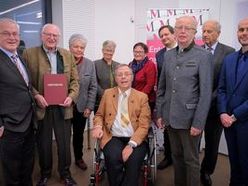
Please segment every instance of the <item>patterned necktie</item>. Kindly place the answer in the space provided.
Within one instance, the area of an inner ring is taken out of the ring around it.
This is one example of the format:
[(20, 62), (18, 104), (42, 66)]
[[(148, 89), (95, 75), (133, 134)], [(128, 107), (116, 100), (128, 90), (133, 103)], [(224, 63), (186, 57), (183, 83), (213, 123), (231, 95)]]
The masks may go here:
[(211, 52), (213, 55), (213, 48), (212, 47), (208, 47), (207, 50)]
[(127, 95), (125, 92), (121, 95), (123, 95), (121, 102), (120, 108), (121, 110), (120, 109), (121, 117), (121, 123), (122, 127), (127, 127), (130, 121), (128, 111), (128, 100)]
[(25, 73), (23, 69), (22, 69), (18, 60), (18, 56), (16, 55), (12, 55), (11, 58), (13, 62), (16, 66), (22, 76), (28, 86), (28, 80), (26, 75), (25, 77)]

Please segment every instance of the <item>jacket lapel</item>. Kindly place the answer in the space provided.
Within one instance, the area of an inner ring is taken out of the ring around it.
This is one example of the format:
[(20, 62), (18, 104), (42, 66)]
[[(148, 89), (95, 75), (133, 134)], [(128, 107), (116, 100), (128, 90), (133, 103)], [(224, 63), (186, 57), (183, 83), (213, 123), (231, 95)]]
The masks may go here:
[[(0, 50), (0, 51), (5, 59), (4, 58), (5, 63), (9, 69), (13, 71), (14, 74), (18, 74), (17, 75), (21, 81), (26, 84), (25, 81), (19, 71), (15, 65), (11, 60), (5, 53)], [(25, 69), (27, 69), (25, 63), (24, 65), (21, 59), (22, 58), (19, 58), (24, 66)]]
[[(235, 89), (239, 86), (242, 81), (247, 73), (248, 73), (248, 65), (247, 58), (244, 65), (244, 67), (240, 73), (241, 73), (239, 80), (238, 78), (236, 84), (235, 85)], [(237, 62), (235, 63), (239, 63), (238, 62), (236, 59)], [(235, 64), (237, 65), (239, 64)]]
[(113, 99), (112, 100), (113, 106), (116, 112), (117, 112), (118, 104), (118, 97), (119, 91), (118, 93), (118, 88), (116, 88), (118, 87), (114, 88), (112, 97)]

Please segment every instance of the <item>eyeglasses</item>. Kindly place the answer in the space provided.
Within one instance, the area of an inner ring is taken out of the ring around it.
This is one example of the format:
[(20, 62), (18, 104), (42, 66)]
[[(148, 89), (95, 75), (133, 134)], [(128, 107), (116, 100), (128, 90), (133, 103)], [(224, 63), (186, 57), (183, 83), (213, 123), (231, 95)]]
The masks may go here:
[(119, 78), (130, 76), (133, 74), (129, 72), (125, 72), (123, 73), (119, 73), (115, 75)]
[(180, 31), (184, 30), (184, 31), (197, 30), (195, 28), (187, 26), (175, 26), (175, 29)]
[(9, 32), (1, 32), (0, 35), (1, 35), (5, 37), (11, 37), (11, 36), (15, 37), (15, 38), (20, 36), (20, 34), (16, 32), (11, 33)]
[(46, 36), (52, 38), (50, 37), (58, 38), (59, 36), (59, 34), (55, 34), (43, 32), (44, 36), (45, 34)]
[(243, 32), (247, 31), (248, 33), (248, 28), (244, 28), (242, 27), (238, 29), (239, 32)]
[(146, 52), (143, 51), (133, 51), (134, 54), (142, 54)]

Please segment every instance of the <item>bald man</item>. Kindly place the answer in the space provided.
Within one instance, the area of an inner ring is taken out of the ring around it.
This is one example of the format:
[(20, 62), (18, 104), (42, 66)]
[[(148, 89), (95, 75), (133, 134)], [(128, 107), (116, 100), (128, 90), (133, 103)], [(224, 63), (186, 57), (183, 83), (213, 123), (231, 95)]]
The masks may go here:
[(227, 145), (231, 171), (230, 186), (247, 186), (248, 184), (248, 125), (248, 17), (239, 22), (237, 30), (237, 36), (242, 49), (229, 55), (225, 57), (222, 67), (219, 82), (217, 99), (218, 101), (218, 111), (220, 115), (220, 119), (223, 126)]

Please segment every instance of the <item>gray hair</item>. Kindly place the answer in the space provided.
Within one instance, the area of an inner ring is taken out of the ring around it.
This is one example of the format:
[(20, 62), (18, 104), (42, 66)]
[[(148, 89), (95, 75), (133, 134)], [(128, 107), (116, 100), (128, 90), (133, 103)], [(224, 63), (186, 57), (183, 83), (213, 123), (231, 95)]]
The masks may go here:
[(196, 19), (192, 16), (182, 16), (176, 19), (176, 24), (178, 20), (179, 21), (183, 19), (187, 19), (191, 21), (191, 25), (193, 29), (197, 30), (197, 23)]
[(133, 72), (129, 65), (125, 64), (120, 64), (116, 66), (114, 70), (115, 73), (114, 73), (116, 76), (116, 72), (119, 71), (117, 70), (123, 67), (128, 67), (130, 71), (130, 72), (132, 75), (133, 77)]
[(69, 46), (71, 46), (75, 41), (79, 41), (82, 42), (82, 43), (85, 47), (87, 44), (87, 39), (81, 34), (75, 34), (71, 35), (71, 36), (69, 40)]
[(115, 42), (110, 40), (106, 40), (105, 42), (104, 40), (102, 47), (103, 49), (107, 47), (110, 47), (114, 49), (116, 48), (116, 43)]
[(214, 25), (215, 30), (219, 33), (221, 32), (221, 26), (219, 22), (215, 20), (206, 20), (208, 21), (204, 22), (203, 27), (206, 25), (204, 24), (211, 23)]
[(11, 23), (16, 25), (18, 29), (18, 31), (20, 31), (20, 27), (16, 21), (12, 19), (8, 18), (0, 18), (0, 24), (7, 23)]
[(48, 26), (49, 27), (56, 27), (57, 31), (58, 30), (60, 36), (61, 34), (60, 29), (57, 25), (49, 23), (45, 24), (42, 28), (41, 33), (44, 33)]

